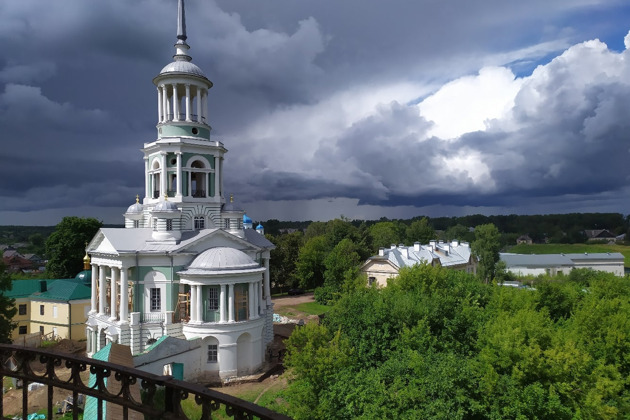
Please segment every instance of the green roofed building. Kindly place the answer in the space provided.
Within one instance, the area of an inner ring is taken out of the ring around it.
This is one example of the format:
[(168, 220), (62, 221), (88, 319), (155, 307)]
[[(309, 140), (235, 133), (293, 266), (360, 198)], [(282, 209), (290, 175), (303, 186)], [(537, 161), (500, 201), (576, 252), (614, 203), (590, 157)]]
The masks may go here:
[(12, 335), (12, 339), (16, 342), (24, 337), (39, 334), (52, 338), (64, 338), (76, 340), (86, 339), (85, 324), (90, 307), (91, 288), (90, 283), (91, 275), (89, 271), (83, 271), (73, 279), (23, 280), (14, 280), (12, 284), (12, 290), (6, 292), (7, 297), (14, 298), (17, 312), (13, 320), (17, 325)]

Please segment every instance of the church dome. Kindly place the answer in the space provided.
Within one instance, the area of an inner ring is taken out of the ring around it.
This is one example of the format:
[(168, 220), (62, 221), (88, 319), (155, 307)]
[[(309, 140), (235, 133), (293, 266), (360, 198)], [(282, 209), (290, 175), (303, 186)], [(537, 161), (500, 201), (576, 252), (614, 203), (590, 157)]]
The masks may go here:
[(253, 224), (253, 222), (251, 218), (245, 214), (243, 216), (243, 224)]
[(138, 201), (127, 208), (127, 214), (139, 214), (143, 213), (143, 205), (138, 202)]
[(189, 61), (175, 61), (166, 65), (161, 71), (159, 75), (179, 74), (183, 74), (196, 76), (205, 79), (207, 79), (202, 70), (196, 65)]
[(229, 270), (238, 270), (259, 268), (259, 264), (257, 263), (247, 255), (241, 251), (233, 248), (225, 247), (217, 247), (206, 250), (195, 258), (188, 268), (192, 270)]
[(156, 212), (179, 212), (177, 205), (173, 202), (166, 200), (160, 202), (155, 206), (153, 211)]

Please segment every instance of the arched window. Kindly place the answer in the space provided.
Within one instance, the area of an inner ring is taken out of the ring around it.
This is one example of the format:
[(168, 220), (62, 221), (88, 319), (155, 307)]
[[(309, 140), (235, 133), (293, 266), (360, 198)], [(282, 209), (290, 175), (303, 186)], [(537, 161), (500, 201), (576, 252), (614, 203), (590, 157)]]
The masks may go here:
[(203, 216), (195, 216), (194, 219), (194, 230), (198, 230), (205, 229), (205, 217)]
[(191, 165), (192, 170), (191, 171), (191, 188), (193, 197), (201, 198), (206, 197), (206, 178), (207, 176), (206, 171), (196, 171), (193, 169), (206, 169), (203, 161), (199, 160), (195, 160)]
[(152, 196), (154, 198), (160, 198), (160, 183), (161, 181), (160, 164), (158, 159), (155, 159), (152, 164), (151, 179), (153, 193)]

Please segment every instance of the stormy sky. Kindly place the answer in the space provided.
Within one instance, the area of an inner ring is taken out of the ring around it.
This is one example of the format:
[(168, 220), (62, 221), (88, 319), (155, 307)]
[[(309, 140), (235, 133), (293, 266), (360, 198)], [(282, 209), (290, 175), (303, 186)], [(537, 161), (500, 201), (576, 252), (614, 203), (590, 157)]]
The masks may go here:
[[(224, 185), (254, 220), (327, 220), (341, 215), (365, 219), (513, 213), (630, 212), (630, 4), (625, 0), (438, 0), (264, 0), (187, 0), (186, 6), (189, 53), (214, 84), (208, 97), (212, 135), (227, 146)], [(62, 0), (1, 0), (0, 5), (0, 183), (0, 224), (53, 225), (66, 215), (93, 216), (107, 223), (122, 223), (124, 210), (145, 190), (141, 147), (156, 138), (157, 92), (151, 81), (172, 58), (176, 32), (177, 0)]]

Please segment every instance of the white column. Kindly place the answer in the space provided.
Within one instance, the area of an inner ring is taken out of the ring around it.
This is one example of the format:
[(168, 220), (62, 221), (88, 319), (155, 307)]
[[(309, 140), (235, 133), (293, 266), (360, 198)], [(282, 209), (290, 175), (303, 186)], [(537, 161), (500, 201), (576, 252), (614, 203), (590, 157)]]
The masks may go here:
[(263, 260), (265, 269), (264, 276), (264, 290), (266, 299), (268, 304), (271, 302), (270, 283), (269, 262), (269, 258), (264, 258)]
[(190, 287), (190, 322), (196, 322), (197, 320), (196, 299), (196, 286), (192, 285)]
[(150, 184), (149, 163), (149, 159), (150, 158), (146, 157), (144, 158), (145, 164), (145, 198), (148, 198), (152, 196), (150, 189)]
[(221, 284), (220, 287), (220, 300), (219, 304), (220, 318), (220, 323), (224, 323), (225, 321), (225, 288), (226, 284)]
[(207, 110), (207, 90), (204, 89), (202, 92), (202, 112), (203, 118), (202, 116), (202, 121), (208, 121)]
[(161, 189), (160, 194), (163, 198), (168, 191), (167, 167), (166, 157), (167, 153), (165, 152), (161, 152)]
[(203, 303), (202, 299), (203, 295), (202, 290), (202, 285), (198, 285), (197, 287), (198, 289), (196, 294), (197, 302), (196, 304), (198, 312), (198, 320), (203, 323)]
[(95, 264), (91, 264), (91, 308), (90, 313), (95, 313), (98, 311), (97, 304), (97, 274), (98, 266)]
[(158, 122), (159, 124), (162, 120), (162, 103), (163, 105), (162, 97), (162, 93), (160, 87), (157, 87), (158, 99)]
[(179, 101), (177, 89), (177, 85), (173, 84), (172, 86), (173, 90), (173, 97), (172, 95), (173, 101), (173, 121), (179, 121)]
[(191, 103), (190, 88), (190, 84), (186, 84), (185, 86), (186, 90), (185, 107), (186, 117), (186, 121), (189, 122), (191, 121), (191, 117), (190, 113)]
[(201, 110), (202, 104), (202, 96), (201, 88), (197, 86), (197, 122), (202, 122), (202, 108)]
[(259, 314), (261, 313), (264, 307), (263, 294), (263, 282), (262, 280), (258, 282), (258, 296), (259, 310)]
[(254, 302), (254, 285), (252, 282), (248, 282), (248, 308), (249, 310), (248, 319), (252, 319), (255, 317)]
[(118, 268), (112, 266), (111, 270), (110, 289), (110, 320), (115, 320), (117, 316), (117, 299), (118, 291), (116, 287), (116, 284), (118, 276)]
[[(168, 89), (167, 85), (164, 85), (164, 95), (166, 98), (166, 102), (165, 100), (166, 106), (166, 113), (173, 113), (172, 112), (172, 101), (169, 99), (168, 94)], [(173, 115), (171, 114), (171, 118), (167, 117), (169, 116), (167, 114), (166, 120), (168, 121), (172, 121), (172, 119)]]
[(210, 196), (210, 187), (209, 183), (210, 179), (210, 175), (208, 171), (204, 174), (205, 182), (205, 196), (208, 197)]
[(106, 284), (105, 267), (100, 265), (99, 270), (99, 307), (98, 314), (104, 314), (105, 312), (106, 289)]
[(177, 167), (176, 170), (176, 196), (181, 198), (182, 194), (182, 173), (181, 156), (181, 152), (176, 152)]
[(191, 173), (190, 169), (187, 173), (188, 191), (187, 196), (190, 197), (192, 196), (192, 184)]
[(120, 321), (126, 323), (128, 315), (128, 285), (127, 268), (123, 266), (120, 271), (120, 309), (119, 307)]
[(228, 322), (234, 322), (234, 286), (233, 284), (229, 284), (228, 301)]
[[(220, 176), (219, 185), (219, 196), (222, 197), (223, 197), (223, 178), (224, 177)], [(222, 172), (223, 158), (220, 158), (219, 167), (220, 174), (222, 174)]]
[(214, 195), (215, 197), (219, 196), (219, 194), (220, 184), (219, 184), (221, 176), (219, 170), (220, 160), (219, 156), (215, 156), (214, 165), (214, 171), (215, 175), (214, 184)]
[(160, 85), (161, 90), (162, 94), (162, 122), (164, 122), (168, 121), (168, 112), (169, 112), (168, 108), (168, 104), (167, 93), (165, 85)]

